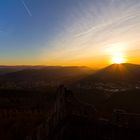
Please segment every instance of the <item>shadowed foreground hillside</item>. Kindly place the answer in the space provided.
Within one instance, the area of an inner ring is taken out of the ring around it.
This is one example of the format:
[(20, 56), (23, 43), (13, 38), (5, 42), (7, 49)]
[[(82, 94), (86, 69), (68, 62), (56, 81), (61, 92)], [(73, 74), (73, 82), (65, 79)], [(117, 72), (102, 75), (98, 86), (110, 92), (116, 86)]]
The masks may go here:
[(139, 65), (123, 64), (121, 65), (112, 65), (95, 72), (92, 70), (85, 67), (61, 67), (33, 68), (18, 70), (13, 72), (2, 74), (0, 77), (0, 137), (4, 140), (14, 140), (18, 139), (23, 140), (70, 140), (74, 138), (84, 140), (90, 139), (101, 140), (136, 140), (140, 138), (139, 132), (140, 128), (140, 100)]

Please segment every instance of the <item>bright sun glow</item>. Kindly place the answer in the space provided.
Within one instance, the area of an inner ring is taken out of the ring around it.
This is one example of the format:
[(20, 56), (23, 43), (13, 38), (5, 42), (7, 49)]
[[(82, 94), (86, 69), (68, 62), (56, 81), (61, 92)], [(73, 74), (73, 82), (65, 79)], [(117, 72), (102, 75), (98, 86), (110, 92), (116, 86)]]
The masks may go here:
[(127, 62), (126, 61), (124, 57), (120, 55), (117, 56), (117, 55), (112, 58), (112, 63), (119, 64)]
[(127, 62), (126, 61), (126, 53), (125, 53), (128, 47), (129, 46), (125, 43), (113, 43), (115, 44), (110, 44), (106, 51), (107, 51), (107, 55), (108, 53), (111, 57), (111, 63), (119, 64)]

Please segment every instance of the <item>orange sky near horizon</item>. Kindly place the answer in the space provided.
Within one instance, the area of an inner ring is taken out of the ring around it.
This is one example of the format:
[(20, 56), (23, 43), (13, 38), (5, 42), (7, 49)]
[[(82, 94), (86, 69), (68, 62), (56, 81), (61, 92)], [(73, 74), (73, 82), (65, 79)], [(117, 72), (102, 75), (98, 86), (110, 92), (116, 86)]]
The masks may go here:
[[(54, 64), (63, 65), (84, 65), (92, 67), (103, 67), (109, 65), (113, 63), (114, 59), (121, 59), (123, 63), (129, 63), (140, 64), (140, 5), (140, 1), (136, 0), (115, 0), (112, 2), (108, 0), (102, 6), (99, 2), (99, 7), (94, 7), (94, 1), (89, 4), (84, 6), (84, 9), (79, 9), (82, 11), (70, 11), (73, 17), (70, 22), (66, 24), (66, 30), (59, 36), (58, 36), (49, 42), (50, 49), (48, 50), (44, 48), (41, 57), (43, 64), (49, 64), (56, 65)], [(84, 12), (84, 15), (81, 15), (80, 12)], [(79, 14), (79, 16), (74, 16), (74, 14)]]
[(49, 0), (45, 1), (36, 2), (32, 0), (29, 2), (26, 0), (22, 3), (21, 3), (16, 0), (13, 2), (7, 0), (2, 2), (4, 7), (0, 7), (1, 13), (6, 13), (8, 14), (0, 17), (0, 65), (51, 65), (56, 66), (60, 65), (65, 66), (86, 66), (95, 68), (99, 68), (107, 66), (114, 63), (129, 63), (140, 64), (140, 0), (61, 0), (61, 2)]

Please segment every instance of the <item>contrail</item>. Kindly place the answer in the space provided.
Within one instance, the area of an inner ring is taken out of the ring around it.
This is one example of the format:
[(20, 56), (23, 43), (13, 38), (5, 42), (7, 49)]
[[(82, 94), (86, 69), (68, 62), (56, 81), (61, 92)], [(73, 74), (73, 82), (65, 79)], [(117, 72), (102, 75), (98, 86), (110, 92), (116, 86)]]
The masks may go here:
[(32, 14), (30, 10), (24, 1), (25, 0), (21, 0), (22, 3), (29, 16), (32, 16)]

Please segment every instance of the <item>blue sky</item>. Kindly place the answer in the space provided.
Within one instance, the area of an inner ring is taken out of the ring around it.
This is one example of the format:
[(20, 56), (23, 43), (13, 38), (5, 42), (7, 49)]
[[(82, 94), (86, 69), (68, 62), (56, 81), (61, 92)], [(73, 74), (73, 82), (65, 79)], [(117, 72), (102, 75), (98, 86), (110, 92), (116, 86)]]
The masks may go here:
[(47, 49), (47, 42), (58, 34), (63, 30), (63, 22), (65, 19), (65, 17), (69, 11), (75, 4), (77, 2), (70, 0), (72, 1), (66, 0), (53, 0), (1, 0), (0, 3), (0, 57), (1, 61), (4, 60), (4, 63), (16, 63), (17, 60), (22, 63), (23, 60), (32, 59), (36, 60), (36, 58), (39, 54), (42, 47), (46, 47)]
[(1, 0), (0, 3), (0, 64), (4, 65), (13, 65), (26, 64), (37, 65), (41, 64), (50, 65), (91, 65), (95, 59), (102, 65), (102, 62), (98, 61), (102, 58), (105, 58), (106, 64), (111, 54), (108, 53), (108, 48), (116, 47), (116, 44), (119, 44), (117, 48), (124, 48), (121, 50), (125, 50), (127, 57), (131, 57), (134, 62), (138, 61), (139, 40), (140, 22), (140, 0)]

